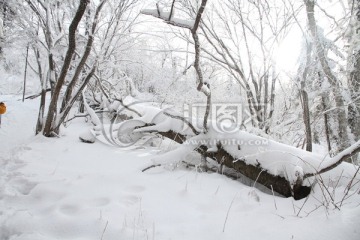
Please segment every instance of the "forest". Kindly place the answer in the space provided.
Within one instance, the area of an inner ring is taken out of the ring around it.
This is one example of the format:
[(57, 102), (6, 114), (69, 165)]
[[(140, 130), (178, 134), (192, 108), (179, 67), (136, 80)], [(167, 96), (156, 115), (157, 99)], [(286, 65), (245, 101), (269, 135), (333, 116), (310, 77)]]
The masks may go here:
[(0, 212), (0, 239), (239, 239), (242, 233), (245, 239), (268, 238), (270, 232), (281, 224), (289, 227), (276, 229), (274, 239), (355, 239), (359, 236), (360, 204), (360, 0), (280, 0), (274, 1), (246, 0), (0, 0), (0, 101), (8, 107), (0, 116)]

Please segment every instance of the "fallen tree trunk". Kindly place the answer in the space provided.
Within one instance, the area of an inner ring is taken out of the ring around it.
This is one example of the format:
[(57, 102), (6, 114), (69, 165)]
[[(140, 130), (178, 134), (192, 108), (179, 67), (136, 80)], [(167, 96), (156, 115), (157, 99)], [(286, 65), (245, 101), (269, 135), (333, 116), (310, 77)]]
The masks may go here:
[[(219, 145), (216, 152), (208, 152), (208, 147), (203, 145), (202, 145), (195, 149), (198, 153), (214, 160), (219, 164), (235, 170), (245, 176), (269, 189), (274, 191), (285, 197), (294, 197), (295, 200), (299, 200), (308, 196), (311, 190), (311, 186), (304, 186), (303, 181), (307, 178), (315, 176), (324, 173), (333, 169), (346, 160), (360, 152), (360, 141), (359, 141), (350, 147), (341, 152), (332, 158), (327, 160), (329, 163), (312, 173), (305, 173), (303, 176), (299, 175), (297, 179), (292, 183), (284, 177), (272, 174), (262, 167), (260, 163), (255, 166), (246, 163), (246, 159), (238, 159), (231, 155), (223, 148)], [(187, 140), (186, 136), (172, 131), (160, 132), (159, 134), (176, 142), (182, 144)]]
[[(163, 155), (161, 161), (170, 161), (177, 160), (182, 161), (184, 157), (192, 151), (196, 151), (203, 156), (211, 159), (215, 161), (219, 164), (235, 170), (246, 177), (259, 184), (285, 197), (293, 197), (297, 200), (308, 196), (311, 190), (311, 186), (304, 185), (304, 180), (326, 172), (334, 168), (347, 159), (353, 156), (360, 151), (360, 141), (359, 141), (332, 158), (319, 155), (273, 141), (242, 131), (237, 131), (233, 133), (222, 133), (212, 129), (207, 133), (197, 131), (189, 120), (176, 113), (170, 113), (165, 111), (166, 109), (157, 108), (152, 104), (135, 102), (126, 104), (121, 100), (120, 107), (115, 105), (116, 115), (128, 115), (130, 120), (124, 120), (118, 125), (115, 120), (109, 128), (110, 134), (104, 137), (115, 146), (124, 147), (130, 146), (135, 143), (139, 138), (135, 139), (134, 143), (125, 145), (117, 144), (116, 140), (117, 136), (135, 133), (136, 134), (158, 134), (174, 141), (182, 145), (175, 150)], [(102, 125), (102, 130), (99, 134), (105, 134), (106, 129)], [(253, 143), (257, 142), (264, 143), (260, 146)], [(99, 119), (97, 129), (102, 124)], [(159, 162), (155, 162), (154, 166), (160, 166)], [(184, 129), (184, 125), (188, 127)]]
[(302, 182), (300, 179), (292, 187), (288, 180), (283, 177), (271, 174), (266, 170), (261, 167), (261, 165), (255, 166), (248, 164), (242, 160), (236, 159), (228, 153), (221, 147), (214, 155), (216, 160), (220, 164), (224, 164), (227, 168), (232, 168), (249, 178), (262, 185), (266, 187), (270, 190), (273, 190), (278, 193), (286, 197), (290, 197), (293, 196), (295, 200), (301, 199), (305, 197), (310, 193), (311, 187), (306, 186), (302, 186)]
[[(242, 160), (236, 159), (227, 152), (221, 147), (219, 147), (217, 152), (207, 152), (208, 148), (202, 144), (200, 147), (196, 148), (196, 151), (201, 154), (216, 161), (217, 163), (233, 169), (245, 176), (262, 185), (266, 187), (270, 190), (274, 191), (285, 197), (294, 197), (295, 200), (301, 199), (307, 196), (311, 192), (311, 187), (307, 186), (302, 186), (302, 180), (297, 181), (292, 187), (290, 182), (286, 178), (268, 173), (268, 171), (262, 168), (261, 165), (255, 166), (248, 164)], [(159, 134), (176, 142), (182, 144), (186, 141), (186, 137), (181, 134), (172, 131), (166, 132), (160, 132)]]

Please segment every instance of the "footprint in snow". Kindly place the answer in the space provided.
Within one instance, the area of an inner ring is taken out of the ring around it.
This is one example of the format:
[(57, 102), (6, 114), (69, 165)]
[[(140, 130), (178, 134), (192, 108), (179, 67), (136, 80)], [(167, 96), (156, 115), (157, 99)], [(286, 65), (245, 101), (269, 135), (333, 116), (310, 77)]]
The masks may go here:
[(21, 177), (19, 178), (20, 177), (12, 179), (9, 182), (14, 189), (15, 189), (20, 193), (24, 195), (29, 195), (30, 193), (35, 187), (38, 183), (31, 182)]
[(65, 204), (61, 206), (60, 205), (59, 210), (60, 212), (66, 215), (72, 215), (77, 213), (80, 209), (77, 205), (67, 204)]
[(108, 198), (98, 198), (93, 200), (93, 205), (96, 207), (102, 207), (108, 205), (110, 203), (110, 199)]
[(135, 195), (128, 195), (121, 197), (121, 198), (120, 202), (126, 206), (128, 206), (138, 203), (140, 201), (140, 197)]

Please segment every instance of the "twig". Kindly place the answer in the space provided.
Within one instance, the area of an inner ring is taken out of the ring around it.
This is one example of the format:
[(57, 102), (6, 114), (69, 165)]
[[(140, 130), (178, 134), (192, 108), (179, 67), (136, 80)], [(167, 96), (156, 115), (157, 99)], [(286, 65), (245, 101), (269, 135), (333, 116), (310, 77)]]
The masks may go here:
[(108, 221), (107, 221), (101, 236), (101, 239), (99, 240), (103, 240), (103, 237), (108, 225)]
[(309, 194), (304, 201), (304, 202), (301, 207), (300, 207), (298, 212), (297, 215), (298, 217), (300, 213), (304, 206), (308, 200), (310, 196)]
[[(42, 93), (37, 93), (39, 94), (31, 95), (24, 98), (26, 99), (34, 99), (40, 96), (41, 96)], [(47, 91), (45, 92), (50, 92), (51, 90), (51, 88), (49, 88), (45, 90)]]
[(341, 178), (342, 178), (344, 171), (343, 169), (337, 181), (336, 182), (336, 183), (333, 187), (333, 195), (335, 199), (335, 196), (336, 192), (335, 191), (338, 186), (339, 183)]
[(340, 207), (341, 207), (345, 198), (348, 194), (350, 190), (356, 183), (353, 185), (352, 184), (354, 180), (360, 169), (360, 167), (358, 167), (358, 168), (354, 175), (350, 181), (347, 187), (347, 190), (340, 203)]
[(142, 172), (144, 172), (152, 168), (158, 167), (162, 165), (160, 164), (155, 164), (150, 166), (149, 166), (143, 169)]
[(277, 207), (274, 193), (272, 185), (270, 185), (271, 187), (271, 189), (273, 196), (274, 201), (275, 209), (278, 210)]
[(286, 218), (278, 214), (274, 214), (277, 216), (283, 219), (284, 219)]
[(312, 213), (321, 207), (324, 206), (323, 204), (321, 205), (319, 205), (314, 208), (316, 209), (314, 209), (309, 212), (307, 212), (307, 217)]
[(339, 210), (341, 209), (336, 205), (333, 195), (330, 192), (328, 188), (325, 184), (321, 176), (322, 175), (318, 175), (321, 184), (319, 185), (321, 186), (325, 189), (331, 200), (331, 202), (334, 206), (336, 208)]
[(84, 117), (88, 117), (89, 115), (90, 114), (85, 114), (77, 115), (75, 114), (74, 116), (65, 121), (64, 120), (64, 124), (65, 124), (71, 121), (76, 118)]
[(223, 227), (223, 232), (225, 232), (225, 229), (229, 214), (231, 208), (236, 197), (238, 193), (237, 193), (232, 200), (229, 206), (226, 216)]
[(292, 203), (294, 214), (296, 214), (296, 211), (294, 201), (292, 201)]
[[(356, 194), (360, 194), (360, 190), (359, 192), (360, 189), (360, 187), (358, 190), (357, 188), (354, 192), (348, 195), (344, 198), (344, 201), (348, 199), (354, 195)], [(353, 186), (354, 186), (360, 182), (360, 180), (356, 182)], [(339, 201), (337, 204), (338, 204), (341, 202)]]

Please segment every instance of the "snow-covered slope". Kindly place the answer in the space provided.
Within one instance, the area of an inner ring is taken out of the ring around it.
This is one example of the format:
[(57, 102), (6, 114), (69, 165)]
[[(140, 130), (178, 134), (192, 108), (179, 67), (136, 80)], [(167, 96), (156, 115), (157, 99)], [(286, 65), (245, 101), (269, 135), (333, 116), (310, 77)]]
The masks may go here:
[[(91, 144), (80, 143), (78, 136), (87, 126), (80, 118), (62, 131), (62, 137), (50, 139), (39, 136), (33, 136), (38, 106), (38, 101), (28, 101), (22, 104), (16, 97), (0, 96), (7, 101), (8, 113), (3, 116), (3, 123), (0, 129), (0, 240), (51, 240), (55, 239), (118, 240), (148, 239), (152, 240), (205, 239), (209, 240), (230, 239), (315, 239), (322, 240), (339, 239), (354, 240), (360, 237), (360, 195), (356, 192), (348, 199), (340, 210), (327, 210), (321, 206), (323, 201), (320, 189), (315, 188), (315, 193), (307, 200), (296, 201), (268, 195), (218, 174), (198, 173), (193, 170), (158, 168), (152, 168), (144, 173), (140, 171), (152, 163), (151, 159), (160, 154), (156, 148), (129, 150), (112, 147), (98, 142)], [(336, 191), (336, 195), (340, 200), (345, 188), (339, 187)]]

